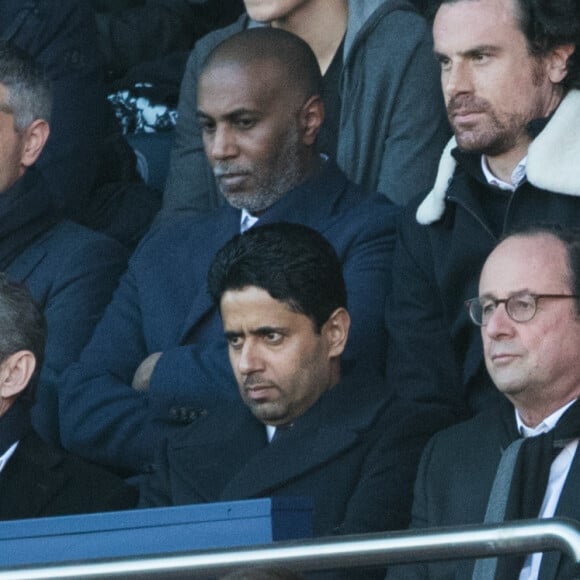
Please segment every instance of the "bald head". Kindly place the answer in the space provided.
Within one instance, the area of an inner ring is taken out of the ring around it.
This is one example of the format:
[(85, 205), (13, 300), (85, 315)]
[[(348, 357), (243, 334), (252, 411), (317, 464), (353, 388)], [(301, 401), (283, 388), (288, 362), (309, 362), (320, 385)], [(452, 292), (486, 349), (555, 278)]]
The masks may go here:
[(246, 30), (228, 38), (217, 46), (208, 56), (202, 68), (202, 74), (210, 68), (236, 65), (251, 68), (256, 65), (261, 66), (267, 63), (272, 63), (279, 72), (287, 90), (295, 92), (305, 98), (321, 93), (322, 77), (316, 57), (308, 44), (300, 38), (295, 35), (280, 29), (268, 27), (261, 27)]
[(258, 28), (244, 31), (227, 39), (210, 54), (199, 77), (197, 119), (201, 130), (205, 151), (221, 192), (233, 207), (246, 210), (255, 215), (266, 210), (314, 173), (321, 163), (316, 147), (316, 139), (324, 118), (324, 108), (319, 92), (321, 77), (316, 58), (307, 44), (292, 34), (278, 29)]

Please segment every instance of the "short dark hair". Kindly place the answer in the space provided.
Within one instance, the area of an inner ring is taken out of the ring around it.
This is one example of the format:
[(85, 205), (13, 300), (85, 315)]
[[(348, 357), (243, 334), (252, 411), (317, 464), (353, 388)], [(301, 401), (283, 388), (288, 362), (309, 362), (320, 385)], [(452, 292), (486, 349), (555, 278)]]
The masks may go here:
[(294, 311), (304, 314), (313, 321), (316, 331), (319, 332), (332, 313), (339, 307), (346, 307), (347, 296), (341, 263), (333, 247), (320, 233), (304, 225), (285, 223), (276, 223), (252, 228), (245, 233), (237, 235), (224, 245), (217, 253), (209, 269), (208, 284), (210, 294), (218, 310), (223, 294), (229, 290), (239, 290), (252, 286), (266, 290), (273, 299), (286, 303)]
[(201, 74), (216, 64), (222, 62), (245, 64), (262, 61), (274, 61), (278, 70), (283, 71), (288, 89), (296, 91), (306, 99), (314, 95), (320, 95), (322, 91), (322, 75), (316, 56), (309, 45), (299, 37), (289, 32), (280, 29), (269, 27), (258, 27), (244, 30), (229, 37), (216, 46), (207, 57), (203, 64)]
[(5, 273), (0, 273), (0, 363), (13, 354), (22, 350), (31, 351), (36, 359), (36, 367), (33, 375), (28, 385), (20, 396), (20, 400), (27, 401), (31, 404), (34, 400), (40, 369), (43, 363), (47, 332), (46, 320), (42, 312), (33, 299), (31, 293), (23, 284), (15, 282), (9, 280)]
[(7, 89), (6, 100), (4, 104), (5, 112), (13, 114), (15, 127), (19, 131), (24, 131), (34, 120), (41, 119), (50, 121), (52, 99), (50, 83), (46, 77), (43, 70), (28, 53), (4, 41), (0, 41), (0, 83)]
[[(501, 241), (514, 236), (531, 237), (550, 235), (558, 239), (565, 247), (567, 256), (568, 270), (566, 274), (569, 280), (570, 290), (572, 294), (580, 296), (580, 227), (568, 227), (555, 223), (532, 223), (512, 230), (502, 237)], [(576, 306), (578, 314), (580, 315), (580, 300), (576, 299)]]
[[(580, 88), (580, 55), (578, 54), (580, 42), (580, 2), (576, 0), (512, 0), (519, 23), (519, 27), (526, 39), (530, 53), (537, 56), (544, 56), (556, 47), (566, 44), (572, 44), (576, 46), (574, 53), (569, 57), (567, 64), (567, 75), (560, 84), (566, 88)], [(440, 0), (431, 2), (433, 16), (442, 4), (456, 3), (462, 1), (479, 1), (477, 0)]]

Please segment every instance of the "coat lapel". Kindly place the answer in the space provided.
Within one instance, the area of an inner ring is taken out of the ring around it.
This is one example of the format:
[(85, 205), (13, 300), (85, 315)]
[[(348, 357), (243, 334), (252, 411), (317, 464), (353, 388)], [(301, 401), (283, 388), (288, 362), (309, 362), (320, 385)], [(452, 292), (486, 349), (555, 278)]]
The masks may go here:
[[(236, 234), (240, 232), (240, 211), (229, 206), (219, 210), (208, 219), (198, 225), (194, 223), (194, 232), (191, 238), (191, 266), (198, 273), (202, 272), (207, 273), (215, 255), (222, 246)], [(180, 337), (180, 344), (189, 343), (196, 326), (213, 307), (206, 284), (203, 283), (191, 289), (193, 294), (190, 308), (183, 324)], [(200, 277), (204, 281), (208, 278), (204, 275)], [(200, 278), (197, 273), (196, 278)]]
[(17, 260), (13, 261), (11, 265), (7, 268), (7, 272), (11, 279), (21, 282), (26, 281), (29, 276), (46, 257), (46, 250), (43, 246), (33, 245), (19, 256)]
[(257, 421), (240, 400), (226, 403), (221, 406), (219, 412), (199, 419), (172, 441), (168, 449), (168, 463), (172, 472), (171, 477), (181, 487), (173, 492), (181, 493), (193, 501), (202, 502), (212, 502), (219, 501), (221, 493), (231, 478), (257, 453), (268, 445), (265, 427)]
[(317, 405), (296, 423), (290, 432), (285, 432), (280, 439), (261, 449), (230, 479), (222, 494), (223, 500), (245, 497), (254, 497), (270, 495), (276, 490), (284, 487), (288, 482), (298, 478), (305, 473), (327, 462), (356, 443), (358, 435), (348, 426), (342, 425), (340, 429), (324, 424), (321, 420), (321, 407)]
[(258, 221), (258, 225), (283, 221), (302, 224), (322, 232), (333, 224), (331, 217), (336, 211), (336, 205), (344, 196), (344, 192), (347, 186), (347, 180), (343, 173), (339, 171), (334, 162), (329, 160), (324, 162), (323, 167), (309, 179), (289, 192), (280, 200), (268, 209)]
[(265, 426), (257, 420), (240, 400), (221, 405), (219, 411), (199, 419), (173, 439), (168, 449), (171, 478), (180, 488), (172, 493), (180, 492), (190, 501), (221, 501), (266, 496), (312, 469), (327, 462), (357, 443), (361, 433), (366, 431), (382, 408), (379, 390), (361, 388), (360, 384), (341, 383), (327, 394), (295, 423), (294, 427), (273, 443), (268, 443)]
[(360, 433), (366, 431), (382, 408), (378, 393), (373, 389), (366, 390), (359, 385), (354, 385), (344, 381), (326, 394), (310, 409), (296, 421), (292, 429), (284, 433), (280, 439), (261, 449), (231, 478), (222, 495), (223, 500), (245, 497), (252, 497), (268, 495), (306, 473), (331, 460), (356, 445), (360, 437)]

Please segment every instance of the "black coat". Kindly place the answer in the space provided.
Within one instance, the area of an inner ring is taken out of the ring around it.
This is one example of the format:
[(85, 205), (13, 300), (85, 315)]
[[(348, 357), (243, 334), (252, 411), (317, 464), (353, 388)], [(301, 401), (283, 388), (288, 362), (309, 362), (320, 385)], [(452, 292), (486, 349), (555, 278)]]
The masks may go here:
[[(571, 91), (529, 149), (527, 169), (528, 179), (502, 202), (500, 190), (487, 184), (480, 167), (480, 155), (454, 153), (455, 157), (450, 154), (453, 142), (443, 155), (438, 178), (428, 200), (417, 200), (407, 208), (401, 221), (393, 263), (393, 288), (386, 307), (386, 319), (389, 341), (386, 371), (391, 383), (401, 397), (412, 401), (416, 408), (429, 409), (440, 416), (442, 425), (457, 422), (497, 402), (498, 396), (484, 367), (480, 331), (469, 319), (464, 301), (478, 295), (478, 282), (483, 263), (504, 233), (537, 222), (549, 222), (572, 226), (580, 225), (580, 174), (577, 163), (580, 147), (572, 137), (580, 123), (580, 91)], [(420, 204), (424, 223), (418, 223), (417, 209)], [(566, 149), (558, 146), (564, 139), (569, 145)]]
[[(502, 452), (517, 436), (514, 408), (506, 401), (466, 422), (454, 426), (435, 435), (426, 448), (420, 463), (415, 489), (412, 520), (412, 528), (425, 528), (483, 523), (488, 500)], [(416, 580), (420, 578), (434, 580), (470, 580), (473, 570), (474, 560), (464, 560), (394, 567), (387, 576), (388, 580)], [(577, 490), (580, 480), (580, 456), (576, 453), (554, 516), (580, 519), (580, 495)], [(543, 557), (538, 580), (566, 580), (572, 577), (572, 562), (557, 552), (547, 552)]]
[(21, 439), (15, 452), (8, 461), (0, 475), (0, 520), (8, 520), (129, 509), (135, 506), (137, 499), (137, 490), (126, 484), (118, 477), (98, 467), (89, 464), (63, 451), (48, 446), (34, 432), (30, 432)]
[(344, 381), (328, 392), (275, 441), (268, 443), (265, 426), (254, 417), (241, 401), (222, 406), (166, 440), (160, 450), (156, 470), (143, 485), (140, 504), (144, 507), (245, 499), (275, 496), (307, 496), (314, 500), (314, 534), (359, 533), (403, 528), (408, 525), (413, 481), (421, 447), (409, 435), (404, 411), (386, 401), (382, 384)]

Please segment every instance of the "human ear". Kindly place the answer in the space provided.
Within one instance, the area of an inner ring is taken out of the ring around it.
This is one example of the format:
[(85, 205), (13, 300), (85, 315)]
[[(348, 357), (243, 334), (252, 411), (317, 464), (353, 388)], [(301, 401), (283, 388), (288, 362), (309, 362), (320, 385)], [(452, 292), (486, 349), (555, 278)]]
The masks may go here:
[(347, 342), (351, 321), (348, 311), (345, 308), (341, 307), (335, 310), (324, 324), (322, 330), (327, 340), (330, 358), (339, 357), (343, 352)]
[(570, 43), (558, 46), (551, 51), (550, 52), (548, 58), (548, 76), (553, 84), (557, 84), (562, 82), (568, 74), (568, 61), (570, 57), (576, 50), (576, 46)]
[(24, 144), (21, 157), (21, 165), (27, 168), (31, 166), (35, 163), (43, 149), (49, 135), (50, 131), (48, 123), (42, 119), (36, 119), (25, 129)]
[(0, 365), (0, 399), (4, 400), (13, 398), (22, 392), (27, 386), (33, 374), (36, 367), (36, 359), (32, 352), (27, 350), (21, 350), (7, 357)]
[(321, 126), (324, 120), (324, 105), (320, 95), (312, 95), (303, 106), (300, 113), (300, 118), (302, 130), (302, 137), (304, 144), (309, 146), (313, 145), (319, 132)]

